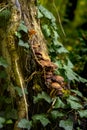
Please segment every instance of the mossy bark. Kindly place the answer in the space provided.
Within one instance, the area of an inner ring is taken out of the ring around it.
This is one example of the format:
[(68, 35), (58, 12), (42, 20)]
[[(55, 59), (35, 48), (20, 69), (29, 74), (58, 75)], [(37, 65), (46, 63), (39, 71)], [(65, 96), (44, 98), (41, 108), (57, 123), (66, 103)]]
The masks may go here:
[[(10, 10), (11, 14), (11, 15), (5, 28), (3, 26), (1, 29), (0, 33), (4, 35), (1, 38), (0, 36), (2, 46), (1, 49), (1, 55), (6, 58), (9, 65), (7, 69), (6, 69), (8, 76), (8, 82), (10, 83), (9, 87), (10, 95), (15, 97), (16, 105), (18, 113), (18, 119), (15, 123), (14, 126), (14, 130), (20, 130), (22, 129), (17, 127), (17, 126), (20, 119), (27, 118), (28, 120), (28, 115), (30, 111), (28, 107), (27, 103), (31, 102), (29, 100), (27, 101), (27, 97), (24, 91), (25, 87), (27, 90), (27, 88), (29, 85), (28, 95), (28, 99), (30, 99), (33, 94), (33, 90), (36, 92), (48, 89), (50, 90), (53, 89), (52, 93), (51, 91), (51, 96), (53, 92), (59, 94), (61, 94), (62, 90), (63, 90), (61, 86), (62, 79), (59, 77), (55, 76), (54, 71), (55, 70), (57, 66), (53, 63), (52, 63), (48, 54), (47, 46), (46, 45), (46, 41), (43, 35), (41, 30), (40, 23), (39, 19), (37, 19), (37, 7), (35, 6), (36, 2), (36, 0), (19, 0), (19, 2), (20, 6), (17, 5), (14, 0), (9, 0), (8, 3), (8, 9)], [(16, 36), (15, 37), (15, 32), (17, 32), (21, 19), (25, 24), (27, 26), (28, 32), (25, 37), (23, 34), (23, 40), (26, 40), (27, 38), (27, 41), (30, 47), (27, 51), (28, 51), (28, 54), (26, 55), (23, 47), (23, 50), (18, 44), (18, 40)], [(19, 97), (15, 92), (14, 86), (20, 87), (22, 90), (23, 96)], [(55, 80), (55, 82), (52, 81), (52, 76)], [(57, 83), (59, 79), (61, 82)], [(26, 85), (26, 81), (28, 85), (28, 86)], [(54, 92), (55, 90), (56, 88), (56, 92)], [(11, 94), (14, 93), (14, 95)], [(26, 78), (27, 76), (27, 80)]]

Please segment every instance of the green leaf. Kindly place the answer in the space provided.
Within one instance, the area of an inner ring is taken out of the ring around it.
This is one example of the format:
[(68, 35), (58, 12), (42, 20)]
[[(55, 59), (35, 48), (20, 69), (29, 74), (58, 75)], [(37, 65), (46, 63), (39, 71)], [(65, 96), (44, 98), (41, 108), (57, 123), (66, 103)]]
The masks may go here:
[(9, 119), (17, 119), (18, 117), (17, 110), (15, 109), (13, 109), (9, 111), (6, 113), (6, 118)]
[(87, 83), (87, 79), (83, 78), (79, 76), (78, 75), (79, 81), (81, 81), (83, 83)]
[[(23, 93), (21, 88), (19, 87), (15, 87), (15, 89), (20, 97), (23, 96)], [(27, 96), (28, 93), (26, 88), (24, 88), (24, 92)]]
[(36, 123), (38, 122), (36, 121), (40, 121), (41, 123), (44, 127), (49, 123), (51, 122), (47, 119), (47, 118), (45, 114), (37, 114), (32, 117), (32, 118), (35, 124)]
[(7, 77), (7, 73), (4, 71), (0, 71), (0, 78), (6, 78)]
[(22, 37), (21, 33), (17, 31), (16, 33), (15, 31), (15, 35), (20, 39)]
[(72, 90), (71, 88), (71, 92), (73, 92), (80, 97), (84, 97), (83, 96), (81, 92), (77, 90)]
[(69, 99), (67, 99), (67, 103), (72, 107), (70, 108), (77, 110), (83, 108), (81, 104), (73, 100)]
[(64, 108), (65, 106), (65, 105), (59, 97), (56, 99), (56, 101), (53, 108)]
[(13, 121), (10, 119), (6, 121), (6, 124), (13, 124)]
[(63, 69), (65, 70), (65, 74), (70, 81), (73, 80), (79, 81), (79, 80), (75, 72), (68, 66), (64, 64)]
[(19, 40), (18, 45), (24, 47), (28, 49), (29, 48), (29, 44), (28, 43), (24, 43), (24, 41), (20, 39)]
[(80, 101), (79, 98), (78, 98), (74, 96), (71, 95), (67, 98), (70, 100), (76, 101), (79, 102)]
[(37, 18), (39, 19), (43, 17), (43, 14), (38, 10)]
[(78, 111), (79, 114), (81, 118), (87, 118), (87, 110), (82, 110)]
[(44, 99), (46, 102), (51, 103), (51, 99), (49, 95), (45, 92), (41, 92), (43, 93), (39, 93), (36, 98), (34, 95), (34, 103), (36, 103)]
[(46, 25), (42, 25), (42, 30), (43, 28), (44, 34), (47, 38), (48, 37), (51, 35), (50, 31), (49, 26), (45, 24)]
[(2, 66), (6, 68), (8, 67), (7, 61), (2, 57), (0, 57), (0, 66)]
[(59, 49), (58, 47), (58, 53), (68, 53), (68, 49), (67, 51), (62, 45)]
[(69, 119), (65, 120), (61, 120), (59, 124), (60, 127), (64, 128), (64, 130), (73, 130), (73, 121)]
[(55, 22), (56, 20), (52, 13), (45, 8), (41, 5), (38, 7), (41, 12), (44, 16), (45, 17), (51, 20), (53, 21), (51, 22)]
[(1, 117), (0, 118), (0, 128), (3, 128), (3, 124), (5, 123), (5, 118)]
[(29, 120), (25, 119), (21, 119), (18, 124), (18, 127), (21, 128), (27, 129), (30, 130), (32, 125), (32, 124)]
[(64, 115), (64, 113), (54, 110), (51, 112), (51, 115), (52, 119), (56, 119), (58, 117), (63, 117)]
[(68, 57), (67, 60), (67, 66), (72, 69), (74, 67), (72, 63), (69, 59)]
[(24, 31), (26, 34), (28, 31), (28, 30), (26, 26), (25, 27), (24, 22), (21, 22), (19, 28), (18, 26), (18, 31)]

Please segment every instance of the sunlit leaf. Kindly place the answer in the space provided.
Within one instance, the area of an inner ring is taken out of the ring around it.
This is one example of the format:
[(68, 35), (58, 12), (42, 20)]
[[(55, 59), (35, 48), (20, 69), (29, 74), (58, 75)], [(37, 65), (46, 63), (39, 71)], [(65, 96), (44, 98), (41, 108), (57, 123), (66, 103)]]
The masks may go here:
[(28, 49), (29, 48), (29, 44), (24, 42), (23, 40), (19, 39), (18, 45), (24, 47)]
[(48, 37), (51, 35), (50, 31), (49, 26), (45, 24), (46, 25), (42, 25), (42, 30), (43, 28), (44, 34), (47, 38)]
[(44, 16), (45, 17), (51, 20), (53, 21), (51, 22), (55, 22), (55, 20), (56, 20), (52, 13), (47, 10), (46, 8), (41, 5), (38, 7), (41, 12)]
[(65, 106), (65, 105), (59, 97), (56, 99), (56, 101), (53, 108), (64, 108)]
[(13, 124), (13, 121), (10, 119), (6, 121), (6, 124)]
[(45, 127), (45, 126), (49, 124), (47, 123), (51, 123), (50, 122), (46, 116), (45, 114), (37, 114), (32, 117), (32, 118), (35, 124), (37, 121), (40, 121), (43, 126)]
[(38, 18), (42, 18), (43, 16), (43, 15), (38, 9), (38, 15), (37, 16)]
[(49, 95), (45, 92), (41, 92), (43, 93), (40, 93), (36, 96), (34, 96), (34, 103), (38, 103), (40, 101), (44, 99), (46, 102), (51, 103), (51, 99)]
[(63, 46), (58, 49), (58, 53), (68, 53), (68, 49), (67, 51)]
[(73, 121), (69, 119), (65, 120), (61, 120), (59, 124), (60, 127), (64, 128), (64, 130), (73, 130)]
[(87, 118), (87, 110), (82, 110), (78, 111), (79, 114), (81, 118)]
[(3, 124), (5, 123), (5, 118), (1, 117), (0, 118), (0, 128), (3, 128)]
[(20, 32), (15, 32), (15, 35), (20, 39), (22, 36)]
[(27, 129), (30, 130), (31, 128), (32, 123), (30, 122), (28, 121), (30, 120), (25, 119), (21, 119), (18, 124), (18, 127), (21, 128)]
[(69, 68), (73, 68), (74, 67), (72, 63), (69, 59), (68, 57), (67, 59), (67, 65)]

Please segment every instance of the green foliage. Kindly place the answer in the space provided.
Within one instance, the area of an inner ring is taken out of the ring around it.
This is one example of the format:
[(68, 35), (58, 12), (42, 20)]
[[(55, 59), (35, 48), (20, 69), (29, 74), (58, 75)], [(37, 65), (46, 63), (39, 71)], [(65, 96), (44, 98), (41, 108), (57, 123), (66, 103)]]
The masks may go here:
[(0, 12), (0, 27), (4, 27), (7, 23), (11, 15), (11, 14), (10, 10), (6, 9)]
[(59, 97), (58, 98), (57, 96), (56, 101), (53, 107), (54, 108), (64, 108), (65, 106), (65, 105)]
[(21, 119), (18, 124), (19, 129), (20, 128), (24, 128), (30, 130), (31, 126), (31, 122), (30, 122), (26, 119)]
[(64, 113), (56, 110), (52, 110), (54, 111), (51, 111), (51, 118), (55, 120), (56, 119), (60, 117), (64, 117)]
[(51, 57), (51, 58), (58, 66), (59, 67), (57, 71), (56, 72), (56, 73), (61, 74), (62, 74), (64, 78), (64, 74), (65, 75), (65, 79), (67, 79), (69, 81), (75, 81), (73, 80), (80, 82), (85, 82), (83, 83), (87, 82), (87, 80), (86, 80), (82, 78), (77, 74), (73, 71), (74, 66), (73, 65), (69, 58), (68, 58), (67, 54), (69, 54), (69, 51), (66, 49), (65, 48), (61, 42), (60, 41), (58, 33), (58, 28), (56, 23), (56, 19), (50, 11), (49, 11), (41, 5), (38, 6), (39, 11), (38, 18), (41, 18), (42, 22), (42, 30), (46, 38), (48, 43), (49, 53)]
[(49, 122), (50, 124), (50, 122), (45, 114), (37, 114), (32, 117), (34, 123), (37, 123), (35, 122), (40, 121), (41, 123), (44, 127), (48, 125)]
[(0, 66), (2, 66), (6, 68), (8, 65), (6, 60), (2, 57), (0, 57)]
[(69, 104), (71, 108), (76, 110), (80, 109), (84, 108), (83, 107), (80, 102), (78, 98), (77, 97), (69, 96), (68, 100), (67, 98), (67, 103)]
[(26, 26), (24, 25), (24, 21), (21, 21), (20, 26), (18, 28), (18, 32), (22, 31), (26, 33), (28, 32), (28, 30)]
[(68, 120), (61, 120), (59, 124), (60, 127), (64, 128), (64, 130), (73, 130), (73, 121), (70, 119), (66, 119)]
[[(77, 122), (82, 120), (80, 119), (87, 118), (87, 108), (84, 106), (87, 106), (87, 98), (85, 98), (79, 90), (70, 89), (68, 94), (67, 94), (62, 97), (54, 96), (56, 97), (50, 97), (48, 93), (44, 91), (40, 92), (41, 93), (34, 92), (34, 90), (28, 92), (25, 88), (25, 94), (28, 94), (29, 102), (29, 120), (22, 118), (18, 123), (18, 127), (21, 128), (30, 130), (33, 129), (37, 130), (38, 129), (38, 125), (42, 127), (41, 128), (42, 130), (44, 126), (45, 128), (43, 129), (52, 129), (56, 130), (57, 129), (62, 129), (59, 127), (61, 127), (65, 130), (70, 130), (74, 129), (73, 126), (76, 120)], [(73, 70), (74, 66), (68, 57), (69, 53), (69, 51), (64, 47), (58, 34), (58, 28), (56, 23), (56, 19), (52, 13), (42, 6), (40, 4), (38, 7), (38, 16), (41, 20), (41, 24), (42, 30), (47, 40), (48, 47), (49, 49), (49, 53), (52, 60), (54, 62), (58, 65), (58, 69), (55, 73), (63, 75), (66, 81), (72, 82), (74, 81), (83, 82), (87, 82), (87, 80), (86, 80), (81, 77), (76, 73)], [(13, 98), (9, 95), (7, 91), (7, 88), (8, 84), (6, 83), (3, 85), (1, 85), (0, 90), (2, 90), (2, 93), (0, 91), (0, 104), (0, 108), (2, 111), (0, 111), (0, 115), (3, 115), (3, 117), (0, 117), (0, 128), (2, 128), (7, 125), (11, 124), (16, 120), (18, 119), (18, 115), (17, 110), (13, 107), (16, 107), (12, 104), (15, 104), (14, 97)], [(28, 32), (28, 30), (26, 26), (22, 20), (18, 29), (18, 30), (15, 34), (18, 41), (18, 45), (26, 49), (30, 49), (27, 41), (24, 35), (26, 36)], [(0, 66), (4, 68), (5, 68), (9, 67), (6, 61), (3, 57), (0, 57)], [(21, 88), (17, 87), (14, 87), (15, 90), (20, 99), (21, 95), (22, 97), (22, 92)], [(2, 71), (0, 71), (0, 79), (5, 80), (6, 76), (6, 72)], [(5, 96), (1, 96), (2, 95), (4, 95), (5, 91), (7, 92), (6, 94), (8, 94)], [(80, 130), (79, 126), (77, 130)], [(2, 106), (3, 106), (4, 109), (2, 110)], [(83, 51), (87, 51), (87, 50), (83, 50)]]
[(26, 42), (25, 44), (23, 40), (19, 39), (18, 45), (26, 48), (27, 50), (29, 48), (29, 44)]
[(0, 128), (3, 128), (4, 122), (5, 124), (5, 119), (2, 117), (0, 117)]
[[(23, 96), (23, 93), (21, 88), (16, 86), (16, 87), (13, 88), (17, 91), (17, 92), (20, 97)], [(26, 95), (28, 94), (27, 89), (25, 87), (24, 91)]]
[[(19, 31), (15, 32), (16, 37), (18, 37), (18, 41), (19, 39), (18, 44), (18, 45), (25, 48), (25, 49), (29, 49), (29, 45), (27, 41), (23, 41), (25, 40), (21, 37), (24, 37), (21, 35), (25, 35), (21, 33), (24, 32), (26, 35), (28, 32), (28, 30), (24, 23), (24, 21), (21, 21), (20, 24), (19, 28), (18, 26), (18, 30)], [(23, 40), (22, 41), (22, 39), (23, 39)]]
[(80, 117), (83, 118), (83, 117), (87, 118), (87, 110), (81, 110), (79, 111), (78, 112)]
[(51, 103), (51, 99), (49, 95), (45, 92), (42, 91), (41, 95), (40, 93), (36, 96), (38, 97), (34, 96), (34, 103), (37, 103), (43, 100), (43, 98), (46, 102)]

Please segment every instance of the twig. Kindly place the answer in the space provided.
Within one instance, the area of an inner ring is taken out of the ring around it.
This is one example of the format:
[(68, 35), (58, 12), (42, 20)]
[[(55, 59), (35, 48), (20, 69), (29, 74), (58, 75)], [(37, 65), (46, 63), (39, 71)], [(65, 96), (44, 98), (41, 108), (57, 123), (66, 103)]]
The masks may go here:
[(7, 5), (1, 9), (0, 12), (1, 12), (9, 6)]
[(54, 0), (53, 1), (53, 5), (57, 13), (57, 15), (59, 22), (60, 26), (64, 36), (66, 36), (65, 32), (62, 25), (59, 13), (54, 2)]

